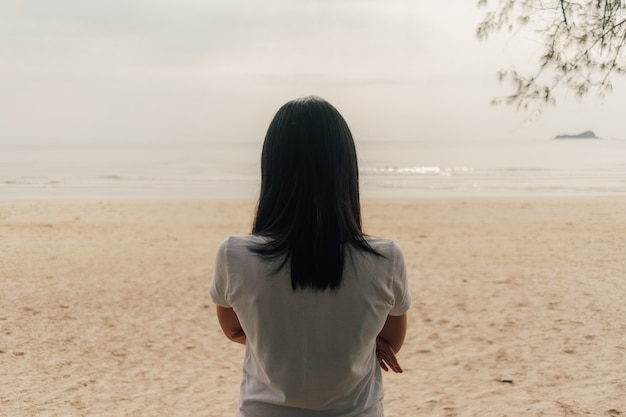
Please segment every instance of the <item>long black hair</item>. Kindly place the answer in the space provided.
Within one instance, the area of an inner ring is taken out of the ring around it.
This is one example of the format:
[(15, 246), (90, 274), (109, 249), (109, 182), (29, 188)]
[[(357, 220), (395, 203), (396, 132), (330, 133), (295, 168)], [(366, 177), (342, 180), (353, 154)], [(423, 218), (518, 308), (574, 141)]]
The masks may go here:
[(270, 238), (262, 245), (255, 246), (251, 249), (265, 258), (275, 259), (284, 256), (279, 269), (290, 263), (291, 283), (293, 289), (336, 290), (341, 286), (346, 244), (351, 244), (364, 251), (376, 253), (367, 242), (362, 231), (359, 195), (358, 166), (354, 142), (347, 124), (336, 108), (321, 98), (310, 96), (288, 102), (279, 109), (268, 128), (262, 151), (262, 178), (260, 194), (252, 233)]

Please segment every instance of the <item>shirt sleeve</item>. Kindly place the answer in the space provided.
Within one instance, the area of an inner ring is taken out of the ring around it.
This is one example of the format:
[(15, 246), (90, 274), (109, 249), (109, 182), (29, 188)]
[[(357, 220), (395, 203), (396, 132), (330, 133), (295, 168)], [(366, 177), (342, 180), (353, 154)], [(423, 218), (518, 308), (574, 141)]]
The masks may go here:
[(220, 244), (216, 253), (213, 277), (209, 288), (209, 292), (213, 302), (222, 307), (231, 307), (228, 298), (228, 269), (227, 254), (228, 238)]
[(411, 296), (407, 276), (405, 263), (403, 254), (399, 246), (394, 243), (393, 270), (391, 285), (391, 288), (394, 300), (394, 304), (388, 315), (399, 316), (404, 314), (409, 310), (411, 303)]

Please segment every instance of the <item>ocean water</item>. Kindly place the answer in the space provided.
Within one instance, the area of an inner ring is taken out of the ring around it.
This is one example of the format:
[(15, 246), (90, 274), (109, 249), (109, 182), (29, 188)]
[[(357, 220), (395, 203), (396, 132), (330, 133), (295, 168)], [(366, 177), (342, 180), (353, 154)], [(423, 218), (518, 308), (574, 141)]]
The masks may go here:
[[(417, 140), (413, 142), (357, 142), (360, 168), (361, 192), (364, 198), (431, 197), (586, 195), (605, 195), (626, 194), (626, 140), (575, 140), (483, 141), (465, 138), (451, 140)], [(45, 199), (190, 199), (194, 200), (237, 199), (253, 199), (257, 197), (260, 181), (260, 161), (261, 143), (207, 141), (203, 144), (159, 144), (4, 145), (0, 145), (0, 200)]]

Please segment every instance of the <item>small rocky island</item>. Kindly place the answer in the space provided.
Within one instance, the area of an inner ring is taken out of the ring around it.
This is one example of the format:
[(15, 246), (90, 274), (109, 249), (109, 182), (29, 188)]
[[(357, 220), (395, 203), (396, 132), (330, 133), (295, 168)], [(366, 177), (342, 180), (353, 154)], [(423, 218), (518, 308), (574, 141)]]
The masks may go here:
[(597, 137), (593, 131), (586, 131), (579, 134), (574, 135), (568, 134), (562, 135), (558, 135), (553, 139), (599, 139), (599, 137)]

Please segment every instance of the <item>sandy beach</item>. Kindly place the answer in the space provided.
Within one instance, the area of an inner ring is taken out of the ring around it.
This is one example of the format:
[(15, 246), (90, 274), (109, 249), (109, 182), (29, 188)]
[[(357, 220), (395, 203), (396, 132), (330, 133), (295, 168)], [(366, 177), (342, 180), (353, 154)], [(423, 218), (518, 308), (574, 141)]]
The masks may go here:
[[(393, 238), (402, 246), (407, 263), (414, 303), (410, 311), (409, 334), (399, 357), (405, 373), (385, 375), (386, 416), (626, 416), (626, 197), (536, 198), (499, 198), (395, 200), (365, 200), (362, 207), (366, 233)], [(249, 231), (255, 202), (148, 202), (109, 201), (105, 202), (3, 201), (0, 210), (0, 416), (233, 416), (238, 394), (243, 347), (227, 341), (219, 329), (207, 290), (212, 273), (214, 249), (228, 234), (241, 234)]]

